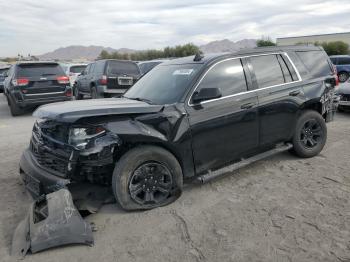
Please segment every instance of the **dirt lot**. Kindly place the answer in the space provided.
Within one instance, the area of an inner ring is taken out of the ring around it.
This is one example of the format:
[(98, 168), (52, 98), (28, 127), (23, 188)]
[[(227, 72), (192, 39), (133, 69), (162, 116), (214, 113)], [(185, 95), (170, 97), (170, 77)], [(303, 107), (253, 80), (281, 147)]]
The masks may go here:
[[(299, 159), (287, 153), (281, 154), (243, 169), (231, 175), (202, 186), (187, 185), (183, 195), (178, 201), (168, 206), (145, 212), (125, 213), (115, 205), (104, 206), (99, 213), (89, 216), (87, 220), (96, 224), (97, 232), (94, 232), (95, 247), (75, 246), (54, 249), (33, 255), (27, 255), (24, 261), (191, 261), (350, 261), (350, 114), (338, 114), (335, 121), (328, 125), (329, 135), (326, 147), (320, 155), (311, 159)], [(26, 212), (30, 200), (24, 190), (18, 174), (18, 164), (21, 153), (28, 144), (34, 119), (30, 113), (24, 116), (14, 118), (10, 116), (4, 97), (0, 94), (0, 222), (0, 261), (12, 261), (9, 252), (13, 230)]]

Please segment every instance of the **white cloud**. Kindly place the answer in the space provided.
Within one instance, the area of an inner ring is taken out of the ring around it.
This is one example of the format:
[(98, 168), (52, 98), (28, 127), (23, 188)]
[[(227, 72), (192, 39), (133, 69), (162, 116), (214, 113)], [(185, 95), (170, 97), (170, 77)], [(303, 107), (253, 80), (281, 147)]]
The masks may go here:
[(75, 44), (86, 45), (102, 45), (116, 48), (125, 47), (138, 49), (161, 48), (168, 45), (183, 44), (189, 42), (200, 44), (215, 40), (227, 38), (235, 41), (245, 38), (258, 38), (263, 35), (272, 37), (293, 36), (291, 35), (339, 32), (349, 30), (350, 22), (346, 12), (350, 11), (349, 1), (294, 0), (293, 2), (285, 0), (241, 0), (237, 1), (225, 0), (149, 0), (145, 1), (135, 0), (124, 1), (106, 0), (102, 1), (94, 0), (48, 0), (44, 1), (26, 0), (0, 1), (0, 56), (32, 53), (40, 54), (62, 46)]

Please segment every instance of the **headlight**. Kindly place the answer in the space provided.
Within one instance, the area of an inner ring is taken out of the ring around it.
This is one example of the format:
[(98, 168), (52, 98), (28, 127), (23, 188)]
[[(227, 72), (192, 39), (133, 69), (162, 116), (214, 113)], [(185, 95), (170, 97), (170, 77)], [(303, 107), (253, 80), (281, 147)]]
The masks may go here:
[(79, 149), (84, 149), (91, 139), (100, 135), (104, 134), (106, 131), (103, 127), (74, 127), (69, 130), (69, 141), (68, 139), (69, 144)]

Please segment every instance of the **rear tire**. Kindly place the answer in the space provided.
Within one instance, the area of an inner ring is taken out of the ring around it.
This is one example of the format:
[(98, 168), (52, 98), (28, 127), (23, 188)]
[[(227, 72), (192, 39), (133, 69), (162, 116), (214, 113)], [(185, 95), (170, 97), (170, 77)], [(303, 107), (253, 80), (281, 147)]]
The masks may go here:
[(117, 163), (113, 173), (112, 184), (113, 191), (117, 201), (124, 210), (140, 210), (151, 209), (169, 204), (175, 201), (182, 194), (183, 180), (182, 169), (176, 158), (169, 152), (162, 148), (154, 146), (140, 146), (130, 150), (123, 155)]
[(92, 86), (90, 92), (92, 100), (93, 99), (97, 99), (98, 97), (97, 90), (95, 86)]
[(24, 110), (18, 106), (14, 100), (11, 96), (8, 96), (8, 101), (10, 109), (11, 115), (14, 116), (18, 116), (24, 113)]
[(304, 158), (309, 158), (318, 155), (322, 150), (326, 142), (327, 138), (327, 127), (325, 121), (321, 115), (317, 112), (313, 110), (307, 110), (302, 113), (297, 122), (294, 134), (292, 141), (293, 146), (293, 150), (297, 156)]

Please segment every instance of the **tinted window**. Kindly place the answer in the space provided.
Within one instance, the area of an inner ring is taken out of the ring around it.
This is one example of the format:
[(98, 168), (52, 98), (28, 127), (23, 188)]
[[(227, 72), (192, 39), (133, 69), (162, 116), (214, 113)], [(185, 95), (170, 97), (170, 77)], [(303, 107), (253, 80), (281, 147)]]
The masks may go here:
[(156, 67), (145, 75), (133, 86), (126, 92), (124, 96), (130, 98), (140, 98), (150, 100), (151, 103), (156, 104), (172, 104), (180, 101), (188, 89), (189, 85), (197, 74), (202, 65), (198, 64), (184, 64), (182, 65), (161, 65)]
[(22, 65), (18, 65), (17, 74), (18, 77), (27, 77), (40, 76), (61, 75), (65, 75), (65, 74), (62, 68), (59, 64), (20, 64)]
[(326, 54), (322, 51), (298, 51), (300, 52), (296, 52), (296, 53), (312, 76), (315, 77), (319, 77), (326, 76), (332, 74), (332, 70), (328, 61)]
[(139, 69), (136, 63), (132, 62), (124, 61), (109, 61), (108, 63), (107, 70), (107, 74), (119, 74), (136, 75), (140, 74)]
[(260, 89), (261, 88), (282, 84), (285, 83), (284, 76), (279, 63), (278, 59), (276, 55), (264, 55), (266, 56), (262, 56), (250, 57), (250, 60)]
[(100, 75), (103, 74), (104, 69), (104, 65), (105, 65), (104, 61), (97, 61), (95, 64), (95, 68), (96, 74)]
[(339, 57), (337, 63), (339, 65), (350, 65), (350, 57)]
[(223, 96), (225, 96), (247, 91), (247, 88), (245, 76), (242, 65), (240, 59), (233, 59), (226, 61), (222, 62), (214, 66), (204, 77), (196, 91), (198, 91), (203, 88), (219, 88)]
[(92, 74), (94, 72), (95, 64), (96, 63), (92, 63), (91, 65), (90, 63), (90, 67), (88, 73), (88, 74)]
[(330, 58), (330, 59), (335, 66), (337, 63), (337, 58), (333, 57)]
[(0, 75), (2, 75), (10, 69), (7, 68), (4, 68), (0, 69)]
[(83, 65), (80, 66), (71, 66), (70, 68), (70, 72), (73, 73), (80, 73), (87, 67)]
[(139, 64), (139, 69), (140, 67), (141, 74), (144, 74), (148, 72), (152, 69), (157, 65), (163, 62), (158, 61), (156, 62), (151, 62), (143, 63)]

